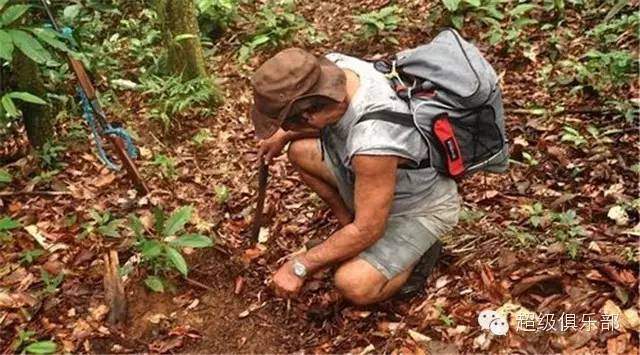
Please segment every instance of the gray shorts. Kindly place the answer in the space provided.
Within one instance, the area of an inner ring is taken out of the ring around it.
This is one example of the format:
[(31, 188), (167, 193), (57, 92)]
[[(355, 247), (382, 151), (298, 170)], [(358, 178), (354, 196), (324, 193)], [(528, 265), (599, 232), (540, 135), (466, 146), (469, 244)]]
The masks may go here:
[[(425, 252), (437, 241), (439, 237), (451, 230), (457, 224), (460, 207), (460, 200), (456, 189), (425, 200), (423, 208), (418, 208), (408, 212), (389, 216), (384, 234), (377, 242), (359, 254), (360, 258), (366, 261), (384, 275), (387, 279), (391, 279), (414, 265)], [(325, 152), (324, 157), (325, 164), (333, 174), (337, 181), (340, 194), (345, 198), (345, 189), (350, 188), (344, 183), (345, 179), (341, 170), (333, 163), (331, 158)]]

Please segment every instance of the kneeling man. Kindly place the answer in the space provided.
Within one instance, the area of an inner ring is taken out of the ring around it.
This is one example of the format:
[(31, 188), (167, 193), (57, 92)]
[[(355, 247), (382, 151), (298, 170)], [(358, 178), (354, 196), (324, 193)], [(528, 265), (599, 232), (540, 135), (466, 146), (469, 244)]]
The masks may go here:
[(428, 146), (413, 125), (379, 119), (378, 111), (409, 112), (408, 105), (395, 94), (384, 75), (374, 69), (373, 64), (350, 56), (334, 53), (318, 58), (302, 49), (290, 48), (280, 52), (263, 64), (253, 75), (254, 102), (251, 115), (260, 144), (260, 157), (268, 160), (281, 152), (288, 142), (288, 158), (300, 173), (304, 182), (328, 204), (342, 227), (320, 244), (284, 264), (273, 276), (274, 285), (279, 295), (290, 296), (298, 292), (309, 275), (328, 265), (339, 264), (335, 276), (335, 286), (351, 302), (361, 305), (382, 301), (397, 293), (407, 297), (423, 289), (425, 280), (437, 261), (441, 250), (440, 236), (452, 229), (457, 222), (460, 205), (456, 182), (422, 163), (428, 156)]

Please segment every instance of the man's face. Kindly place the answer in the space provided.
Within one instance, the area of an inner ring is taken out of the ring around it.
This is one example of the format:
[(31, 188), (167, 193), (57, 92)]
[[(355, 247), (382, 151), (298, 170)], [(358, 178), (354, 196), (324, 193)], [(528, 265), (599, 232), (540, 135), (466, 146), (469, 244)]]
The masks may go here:
[(312, 100), (308, 100), (295, 105), (298, 106), (292, 111), (296, 113), (285, 120), (282, 125), (283, 130), (305, 131), (311, 129), (320, 129), (339, 120), (346, 110), (346, 103), (337, 103), (332, 101)]

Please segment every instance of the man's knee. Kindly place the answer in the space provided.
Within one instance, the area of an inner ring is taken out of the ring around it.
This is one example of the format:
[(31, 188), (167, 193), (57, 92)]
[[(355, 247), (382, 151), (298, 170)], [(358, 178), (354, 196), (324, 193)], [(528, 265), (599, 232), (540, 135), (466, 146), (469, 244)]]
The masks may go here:
[[(359, 259), (358, 260), (347, 262), (340, 267), (336, 272), (334, 278), (335, 287), (340, 291), (343, 296), (351, 302), (357, 305), (368, 305), (379, 301), (380, 292), (382, 289), (386, 280), (381, 274), (377, 276), (375, 269), (363, 260)], [(364, 268), (362, 263), (367, 264)], [(369, 267), (375, 271), (368, 270)]]
[(292, 141), (289, 145), (287, 153), (289, 161), (296, 166), (302, 166), (304, 161), (305, 157), (309, 155), (309, 145), (306, 139)]

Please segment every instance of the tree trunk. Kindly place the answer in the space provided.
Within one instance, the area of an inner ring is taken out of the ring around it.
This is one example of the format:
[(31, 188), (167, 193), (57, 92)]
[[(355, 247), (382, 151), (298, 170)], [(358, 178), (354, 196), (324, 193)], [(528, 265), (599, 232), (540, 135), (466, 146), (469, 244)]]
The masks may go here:
[[(53, 110), (51, 105), (41, 105), (28, 103), (16, 100), (16, 103), (22, 112), (24, 122), (29, 140), (32, 146), (37, 148), (41, 146), (53, 136)], [(18, 91), (23, 91), (28, 92), (41, 98), (45, 98), (46, 90), (42, 77), (37, 64), (20, 52), (16, 50), (12, 63), (13, 70), (16, 80), (16, 87)]]
[[(206, 75), (202, 48), (200, 42), (200, 37), (196, 14), (196, 8), (193, 0), (158, 0), (158, 14), (162, 25), (165, 44), (168, 49), (167, 67), (170, 72), (177, 75), (182, 74), (184, 79), (187, 80)], [(186, 34), (195, 36), (196, 37), (183, 39), (176, 41), (175, 37)]]

